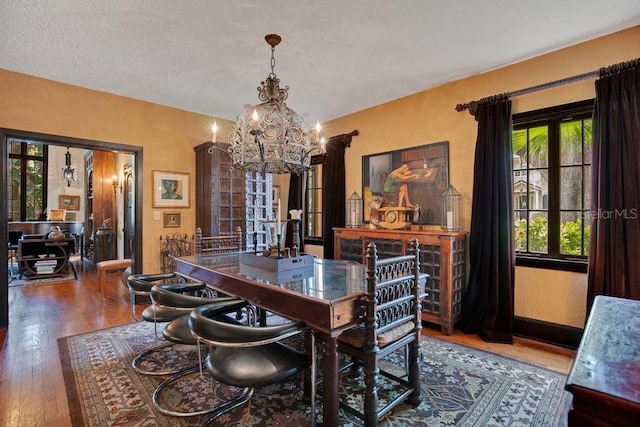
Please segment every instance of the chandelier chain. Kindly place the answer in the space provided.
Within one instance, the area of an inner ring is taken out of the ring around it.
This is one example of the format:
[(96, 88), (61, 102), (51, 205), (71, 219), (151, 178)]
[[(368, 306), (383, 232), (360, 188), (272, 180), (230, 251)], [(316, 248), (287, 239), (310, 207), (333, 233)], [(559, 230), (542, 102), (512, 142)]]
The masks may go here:
[(275, 50), (275, 46), (272, 46), (271, 49), (271, 70), (270, 77), (274, 77), (276, 76), (274, 71), (275, 67), (275, 55), (274, 57)]

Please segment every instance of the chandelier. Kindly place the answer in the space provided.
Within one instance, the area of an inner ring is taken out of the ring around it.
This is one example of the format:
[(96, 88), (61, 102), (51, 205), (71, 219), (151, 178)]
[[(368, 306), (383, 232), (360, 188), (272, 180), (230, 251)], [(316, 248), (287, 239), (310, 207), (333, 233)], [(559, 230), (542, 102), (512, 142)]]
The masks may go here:
[(315, 130), (307, 124), (308, 114), (300, 115), (286, 106), (285, 101), (288, 96), (288, 86), (281, 88), (280, 81), (274, 72), (275, 63), (274, 52), (281, 39), (280, 35), (270, 34), (264, 38), (271, 47), (271, 71), (257, 89), (260, 103), (254, 106), (246, 104), (243, 113), (239, 115), (230, 135), (231, 145), (229, 151), (234, 167), (250, 171), (279, 174), (288, 173), (298, 174), (309, 169), (312, 154), (322, 154), (323, 147), (319, 140), (319, 122)]
[(71, 185), (71, 181), (75, 180), (74, 175), (75, 171), (71, 167), (71, 155), (69, 151), (69, 148), (67, 146), (67, 151), (65, 155), (65, 162), (66, 168), (63, 169), (63, 179), (67, 181), (67, 186), (70, 187)]

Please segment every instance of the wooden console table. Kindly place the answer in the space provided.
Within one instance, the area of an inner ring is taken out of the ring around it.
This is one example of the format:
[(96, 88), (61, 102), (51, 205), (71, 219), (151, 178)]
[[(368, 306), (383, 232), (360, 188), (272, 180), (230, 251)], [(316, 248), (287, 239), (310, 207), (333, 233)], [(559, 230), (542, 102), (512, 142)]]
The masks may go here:
[(640, 421), (640, 301), (598, 295), (595, 300), (565, 388), (573, 394), (573, 403), (568, 415), (569, 426), (637, 426)]
[[(67, 238), (59, 241), (46, 239), (22, 239), (18, 241), (18, 254), (17, 258), (20, 270), (27, 280), (36, 278), (53, 277), (59, 277), (67, 274), (67, 267), (70, 254), (74, 251), (75, 245), (75, 238)], [(47, 268), (45, 272), (39, 270), (38, 263), (47, 263), (51, 263), (51, 267)]]
[(415, 237), (419, 243), (421, 272), (429, 275), (425, 289), (427, 296), (422, 302), (422, 320), (440, 325), (443, 334), (449, 335), (453, 333), (454, 325), (460, 318), (462, 297), (466, 284), (466, 232), (423, 231), (417, 230), (396, 230), (357, 228), (334, 228), (334, 259), (339, 260), (348, 260), (364, 264), (366, 260), (366, 248), (370, 241), (376, 243), (379, 258), (383, 258), (407, 254), (410, 241)]

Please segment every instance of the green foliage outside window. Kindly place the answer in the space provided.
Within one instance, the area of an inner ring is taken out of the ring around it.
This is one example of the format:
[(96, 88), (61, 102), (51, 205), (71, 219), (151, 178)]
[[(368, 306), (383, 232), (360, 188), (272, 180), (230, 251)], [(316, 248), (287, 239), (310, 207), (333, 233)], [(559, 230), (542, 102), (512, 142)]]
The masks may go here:
[[(575, 221), (568, 221), (561, 224), (560, 231), (560, 250), (562, 254), (569, 255), (587, 255), (590, 235), (590, 227), (587, 223), (584, 228), (584, 239), (585, 253), (582, 253), (582, 219), (579, 218)], [(548, 237), (548, 222), (546, 217), (539, 216), (532, 219), (529, 223), (529, 232), (528, 251), (534, 253), (547, 253)], [(527, 251), (527, 223), (525, 219), (517, 220), (514, 226), (515, 248), (519, 251)]]

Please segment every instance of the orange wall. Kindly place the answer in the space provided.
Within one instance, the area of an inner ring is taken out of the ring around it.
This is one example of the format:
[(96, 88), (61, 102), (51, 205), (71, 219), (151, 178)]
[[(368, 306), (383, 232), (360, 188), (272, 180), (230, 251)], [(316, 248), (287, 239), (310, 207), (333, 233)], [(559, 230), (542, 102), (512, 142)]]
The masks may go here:
[[(458, 113), (455, 109), (456, 105), (496, 94), (512, 91), (596, 70), (601, 67), (640, 57), (640, 25), (617, 33), (490, 72), (453, 82), (334, 120), (323, 126), (328, 135), (342, 134), (356, 129), (360, 132), (346, 152), (346, 164), (350, 164), (345, 193), (362, 192), (361, 156), (369, 154), (448, 140), (450, 151), (450, 181), (463, 196), (465, 227), (469, 230), (477, 123), (467, 111)], [(578, 327), (584, 327), (586, 292), (586, 275), (518, 267), (516, 271), (515, 315)], [(513, 114), (595, 97), (594, 79), (515, 98), (512, 105)]]
[[(640, 27), (633, 28), (484, 74), (450, 83), (334, 120), (324, 126), (327, 135), (346, 133), (356, 129), (360, 132), (346, 153), (347, 164), (351, 165), (346, 181), (346, 194), (361, 190), (361, 157), (368, 154), (447, 140), (450, 144), (450, 181), (464, 195), (466, 227), (470, 221), (476, 122), (467, 112), (458, 113), (454, 109), (455, 105), (491, 95), (519, 89), (594, 70), (604, 66), (640, 57)], [(153, 170), (165, 170), (191, 173), (193, 185), (195, 160), (192, 148), (210, 137), (211, 117), (6, 71), (0, 69), (0, 127), (140, 146), (144, 147), (143, 239), (145, 245), (143, 271), (156, 271), (159, 267), (158, 236), (168, 233), (161, 222), (153, 219), (151, 177)], [(586, 275), (580, 274), (516, 268), (516, 315), (579, 327), (583, 327)], [(512, 104), (515, 113), (594, 97), (593, 80), (517, 98)], [(193, 191), (190, 209), (183, 209), (182, 228), (169, 230), (192, 234), (195, 226)], [(232, 127), (230, 122), (217, 119), (219, 126), (218, 135), (227, 135)]]
[[(195, 162), (193, 147), (211, 138), (210, 127), (214, 119), (207, 116), (101, 92), (86, 89), (0, 69), (0, 127), (143, 147), (143, 173), (144, 191), (142, 196), (143, 210), (143, 238), (144, 242), (143, 271), (159, 271), (159, 237), (170, 232), (194, 234), (195, 228), (194, 192)], [(153, 170), (184, 172), (191, 174), (191, 191), (190, 208), (182, 210), (181, 228), (163, 229), (162, 220), (154, 220), (152, 205), (152, 189), (151, 179)], [(219, 140), (230, 132), (232, 122), (216, 119), (220, 128), (218, 132)]]

